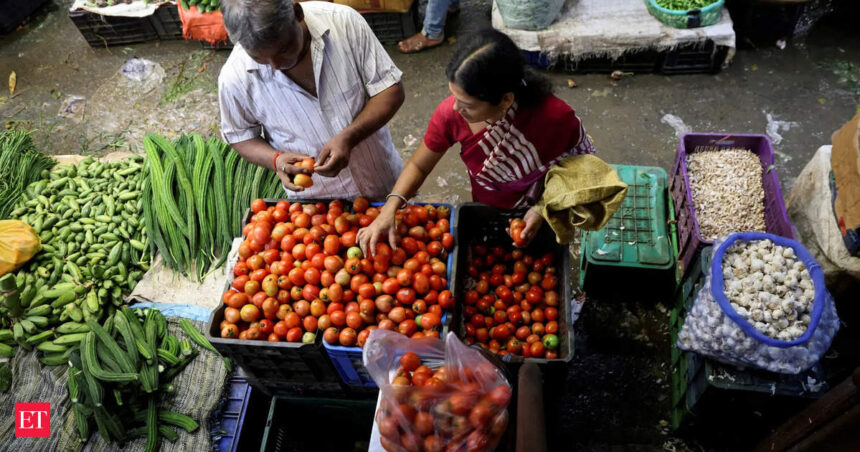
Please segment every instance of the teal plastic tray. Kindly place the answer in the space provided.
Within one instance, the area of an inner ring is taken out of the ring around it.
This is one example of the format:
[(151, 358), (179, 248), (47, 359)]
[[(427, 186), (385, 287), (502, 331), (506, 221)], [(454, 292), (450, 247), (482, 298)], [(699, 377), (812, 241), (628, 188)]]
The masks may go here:
[(673, 229), (666, 223), (673, 218), (669, 213), (666, 172), (662, 168), (626, 165), (612, 165), (618, 173), (621, 180), (628, 184), (628, 192), (620, 208), (600, 231), (583, 231), (582, 242), (580, 286), (584, 285), (589, 266), (607, 266), (663, 270), (673, 268), (674, 262)]

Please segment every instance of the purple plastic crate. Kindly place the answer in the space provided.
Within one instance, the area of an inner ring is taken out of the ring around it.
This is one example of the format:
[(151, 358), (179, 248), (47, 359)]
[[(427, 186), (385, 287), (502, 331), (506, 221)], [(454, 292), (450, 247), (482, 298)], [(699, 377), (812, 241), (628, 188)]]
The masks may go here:
[(675, 203), (679, 244), (679, 272), (683, 277), (688, 266), (698, 255), (703, 247), (712, 245), (714, 241), (705, 239), (701, 235), (692, 200), (686, 162), (686, 156), (698, 146), (738, 147), (748, 149), (759, 157), (762, 167), (765, 198), (765, 222), (766, 232), (793, 239), (795, 238), (792, 226), (788, 218), (776, 170), (772, 169), (768, 170), (774, 163), (774, 153), (772, 144), (766, 135), (750, 134), (691, 133), (682, 135), (678, 147), (670, 181), (670, 192)]

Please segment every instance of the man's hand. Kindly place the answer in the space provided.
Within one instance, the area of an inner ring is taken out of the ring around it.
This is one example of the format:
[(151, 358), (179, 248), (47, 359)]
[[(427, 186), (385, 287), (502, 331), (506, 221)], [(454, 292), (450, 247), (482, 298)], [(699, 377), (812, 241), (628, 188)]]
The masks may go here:
[(353, 146), (343, 134), (338, 134), (330, 140), (322, 149), (316, 160), (316, 164), (314, 168), (314, 172), (326, 177), (334, 177), (338, 175), (340, 171), (348, 165), (351, 151)]
[(283, 185), (287, 189), (298, 192), (304, 190), (304, 188), (293, 183), (293, 177), (298, 174), (310, 174), (307, 170), (301, 167), (295, 166), (294, 163), (298, 162), (308, 157), (306, 155), (290, 152), (286, 152), (277, 157), (275, 170)]

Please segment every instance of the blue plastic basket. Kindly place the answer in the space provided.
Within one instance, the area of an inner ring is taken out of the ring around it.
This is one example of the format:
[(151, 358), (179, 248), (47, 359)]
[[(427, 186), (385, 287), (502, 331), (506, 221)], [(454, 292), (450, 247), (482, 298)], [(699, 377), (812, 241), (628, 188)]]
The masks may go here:
[[(334, 367), (344, 383), (349, 386), (372, 387), (377, 386), (363, 365), (362, 347), (349, 347), (329, 344), (323, 340), (324, 347)], [(447, 264), (447, 277), (449, 290), (451, 286), (457, 245), (455, 241), (454, 248), (449, 254)], [(446, 206), (450, 209), (450, 224), (449, 233), (454, 233), (453, 219), (455, 215), (456, 206), (445, 203), (425, 203), (417, 202), (412, 204), (421, 205)], [(442, 331), (440, 336), (444, 337), (448, 329), (449, 318), (447, 311), (442, 318)], [(385, 203), (374, 202), (371, 206), (380, 207)]]
[(248, 406), (251, 396), (252, 388), (245, 378), (235, 375), (230, 380), (226, 396), (226, 400), (220, 411), (221, 437), (216, 441), (215, 448), (218, 452), (234, 452), (238, 451), (241, 433)]

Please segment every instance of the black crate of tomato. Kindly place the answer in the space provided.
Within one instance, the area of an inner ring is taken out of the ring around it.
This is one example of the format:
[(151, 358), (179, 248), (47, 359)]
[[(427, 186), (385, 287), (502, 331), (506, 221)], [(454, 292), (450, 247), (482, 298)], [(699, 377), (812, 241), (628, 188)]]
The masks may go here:
[(322, 338), (319, 333), (312, 343), (270, 342), (263, 340), (242, 340), (235, 338), (221, 338), (219, 325), (224, 318), (224, 311), (227, 306), (222, 306), (213, 312), (207, 337), (216, 349), (223, 355), (229, 358), (244, 371), (249, 382), (253, 386), (272, 396), (321, 395), (342, 395), (343, 388), (322, 345)]
[[(208, 338), (221, 354), (230, 358), (245, 372), (248, 380), (252, 385), (270, 395), (283, 397), (300, 395), (315, 396), (339, 396), (344, 394), (344, 388), (322, 344), (322, 334), (317, 334), (312, 343), (292, 342), (271, 342), (264, 340), (243, 340), (236, 338), (222, 338), (220, 325), (224, 318), (226, 305), (222, 304), (212, 315), (209, 328), (206, 332)], [(228, 277), (223, 294), (231, 288), (235, 276), (232, 272)], [(324, 202), (319, 200), (294, 200), (289, 202), (302, 204)], [(252, 214), (250, 207), (243, 218), (243, 227), (250, 221)], [(270, 206), (275, 205), (280, 199), (265, 199), (266, 204)]]
[[(467, 319), (466, 295), (474, 286), (474, 279), (469, 274), (470, 267), (477, 256), (473, 256), (473, 246), (478, 245), (485, 245), (490, 249), (497, 246), (507, 250), (514, 250), (512, 240), (506, 230), (511, 219), (524, 217), (526, 210), (503, 210), (479, 203), (467, 203), (458, 207), (454, 222), (457, 262), (453, 282), (453, 292), (457, 301), (455, 317), (453, 327), (459, 338), (469, 342), (474, 341), (467, 338), (466, 325), (472, 318)], [(551, 253), (555, 257), (552, 264), (556, 269), (557, 317), (558, 331), (556, 335), (558, 340), (557, 357), (552, 359), (528, 357), (524, 360), (542, 364), (558, 362), (562, 363), (570, 361), (573, 355), (574, 334), (570, 319), (571, 282), (570, 277), (570, 255), (568, 247), (557, 243), (555, 234), (545, 222), (536, 236), (524, 251), (526, 255), (540, 257)], [(546, 299), (542, 295), (540, 302), (534, 304), (535, 309), (544, 304)], [(512, 266), (511, 262), (507, 262), (505, 273), (510, 274)], [(485, 310), (481, 315), (492, 315), (493, 310)], [(516, 327), (510, 336), (515, 337)], [(491, 287), (487, 293), (495, 293)], [(524, 325), (514, 324), (517, 328)]]

